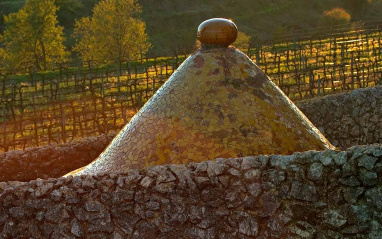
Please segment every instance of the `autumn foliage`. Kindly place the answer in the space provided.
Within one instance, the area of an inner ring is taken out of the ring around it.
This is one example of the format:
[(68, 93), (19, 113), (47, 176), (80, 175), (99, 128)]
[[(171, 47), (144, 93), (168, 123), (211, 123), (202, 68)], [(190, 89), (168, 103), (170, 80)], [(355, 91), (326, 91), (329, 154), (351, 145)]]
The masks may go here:
[(76, 44), (74, 47), (74, 51), (78, 52), (84, 64), (95, 63), (104, 63), (117, 62), (119, 63), (133, 59), (137, 59), (141, 55), (146, 53), (150, 45), (147, 41), (147, 36), (145, 32), (145, 23), (137, 17), (141, 11), (141, 9), (136, 0), (105, 0), (98, 3), (94, 8), (92, 17), (85, 17), (76, 22), (73, 36), (76, 40)]
[(351, 16), (347, 11), (342, 8), (333, 8), (333, 9), (326, 11), (323, 12), (323, 15), (320, 22), (320, 25), (325, 27), (329, 27), (340, 24), (345, 24), (351, 21)]
[(23, 8), (16, 13), (12, 13), (5, 17), (5, 24), (6, 28), (2, 36), (5, 47), (2, 54), (4, 60), (11, 68), (24, 69), (45, 70), (50, 69), (52, 64), (56, 64), (64, 61), (67, 53), (63, 44), (64, 40), (63, 33), (63, 28), (59, 26), (56, 17), (56, 13), (58, 9), (53, 0), (27, 0)]

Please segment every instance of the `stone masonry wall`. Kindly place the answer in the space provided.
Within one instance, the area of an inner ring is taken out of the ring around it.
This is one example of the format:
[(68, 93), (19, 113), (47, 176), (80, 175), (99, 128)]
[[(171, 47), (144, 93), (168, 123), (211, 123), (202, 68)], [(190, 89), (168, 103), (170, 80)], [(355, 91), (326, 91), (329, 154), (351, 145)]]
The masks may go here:
[(289, 156), (262, 156), (227, 159), (219, 159), (197, 164), (156, 166), (141, 171), (133, 170), (123, 175), (113, 174), (42, 180), (34, 180), (27, 183), (15, 182), (0, 182), (0, 238), (164, 238), (319, 238), (382, 238), (382, 145), (355, 146), (345, 151), (328, 150), (323, 152), (310, 151)]
[[(360, 89), (347, 93), (334, 95), (297, 102), (296, 104), (304, 113), (320, 130), (328, 139), (332, 143), (339, 148), (344, 149), (354, 145), (363, 144), (382, 143), (382, 87), (376, 87), (372, 88)], [(38, 148), (31, 148), (24, 151), (12, 151), (0, 154), (0, 181), (29, 181), (33, 179), (40, 178), (44, 179), (58, 177), (78, 168), (85, 166), (94, 160), (106, 147), (115, 135), (115, 133), (110, 133), (112, 134), (95, 137), (84, 138), (77, 142), (59, 145), (50, 145)]]
[(346, 93), (310, 99), (295, 103), (300, 109), (334, 146), (344, 149), (356, 145), (363, 145), (375, 143), (382, 143), (382, 86), (360, 89)]
[(104, 149), (114, 137), (116, 134), (109, 134), (96, 137), (90, 137), (82, 139), (76, 142), (58, 145), (50, 145), (34, 148), (29, 148), (24, 151), (20, 150), (7, 152), (0, 154), (0, 181), (28, 181), (39, 178), (47, 179), (48, 178), (59, 177), (75, 169), (85, 166), (95, 159)]

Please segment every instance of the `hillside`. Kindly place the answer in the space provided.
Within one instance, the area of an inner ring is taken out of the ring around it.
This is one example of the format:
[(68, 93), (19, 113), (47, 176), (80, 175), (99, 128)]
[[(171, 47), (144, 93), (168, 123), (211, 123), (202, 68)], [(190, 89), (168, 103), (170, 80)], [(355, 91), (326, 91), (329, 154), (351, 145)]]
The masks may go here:
[[(203, 20), (214, 17), (232, 18), (237, 24), (240, 30), (251, 36), (254, 41), (271, 39), (276, 36), (295, 31), (302, 31), (316, 27), (323, 11), (336, 7), (342, 7), (352, 14), (352, 21), (380, 19), (380, 13), (382, 9), (382, 0), (376, 0), (283, 0), (208, 0), (137, 0), (143, 11), (141, 16), (147, 25), (147, 31), (152, 44), (151, 55), (166, 55), (177, 51), (181, 53), (190, 51), (194, 45), (196, 28)], [(99, 0), (56, 0), (56, 4), (60, 7), (58, 18), (61, 25), (65, 27), (68, 48), (73, 45), (73, 40), (70, 36), (72, 31), (75, 19), (90, 15), (93, 7)], [(0, 0), (0, 32), (4, 29), (3, 16), (16, 11), (23, 6), (24, 0), (11, 1)]]

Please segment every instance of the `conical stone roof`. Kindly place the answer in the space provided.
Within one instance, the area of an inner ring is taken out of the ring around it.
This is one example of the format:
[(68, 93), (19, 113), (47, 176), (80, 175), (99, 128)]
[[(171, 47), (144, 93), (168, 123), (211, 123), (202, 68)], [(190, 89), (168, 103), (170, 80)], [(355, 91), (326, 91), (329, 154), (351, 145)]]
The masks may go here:
[(121, 131), (102, 154), (95, 161), (83, 168), (75, 171), (70, 174), (94, 174), (100, 172), (121, 172), (131, 169), (140, 169), (151, 165), (166, 164), (187, 164), (191, 162), (198, 162), (223, 158), (265, 154), (291, 154), (296, 151), (317, 150), (334, 148), (303, 114), (263, 72), (252, 60), (236, 48), (217, 44), (212, 45), (204, 44), (201, 49), (190, 56), (173, 74), (169, 79)]

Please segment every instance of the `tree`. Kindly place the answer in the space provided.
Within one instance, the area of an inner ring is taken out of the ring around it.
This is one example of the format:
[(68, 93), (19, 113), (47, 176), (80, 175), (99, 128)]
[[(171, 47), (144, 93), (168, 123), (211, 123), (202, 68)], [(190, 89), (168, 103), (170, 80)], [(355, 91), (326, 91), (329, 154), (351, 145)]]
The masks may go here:
[(6, 59), (10, 66), (17, 69), (22, 67), (28, 69), (34, 68), (37, 70), (46, 70), (51, 68), (52, 63), (60, 63), (64, 61), (66, 53), (63, 43), (64, 39), (63, 34), (63, 28), (57, 25), (56, 14), (57, 8), (54, 3), (54, 0), (27, 0), (23, 8), (16, 13), (11, 13), (5, 17), (5, 28), (3, 37), (5, 45)]
[(331, 27), (335, 25), (341, 24), (345, 24), (351, 21), (351, 15), (345, 10), (341, 8), (334, 8), (331, 10), (325, 11), (324, 10), (323, 15), (320, 21), (320, 25), (326, 27)]
[(150, 46), (147, 40), (147, 34), (144, 32), (146, 27), (144, 22), (138, 18), (141, 9), (136, 0), (103, 0), (96, 5), (93, 10), (93, 16), (90, 18), (84, 18), (76, 22), (73, 36), (76, 40), (76, 44), (73, 49), (78, 52), (84, 63), (88, 63), (91, 59), (96, 61), (105, 63), (116, 62), (121, 63), (132, 59), (136, 59), (142, 54), (146, 53)]
[(81, 58), (83, 63), (86, 64), (90, 65), (94, 58), (94, 54), (95, 50), (93, 50), (95, 46), (95, 38), (91, 30), (91, 20), (89, 17), (85, 17), (80, 19), (80, 20), (75, 22), (75, 26), (73, 36), (76, 40), (76, 44), (73, 48), (74, 51), (78, 52), (78, 53)]
[(2, 74), (5, 69), (5, 64), (6, 54), (4, 48), (3, 46), (2, 48), (3, 41), (3, 37), (4, 36), (0, 35), (0, 75)]

